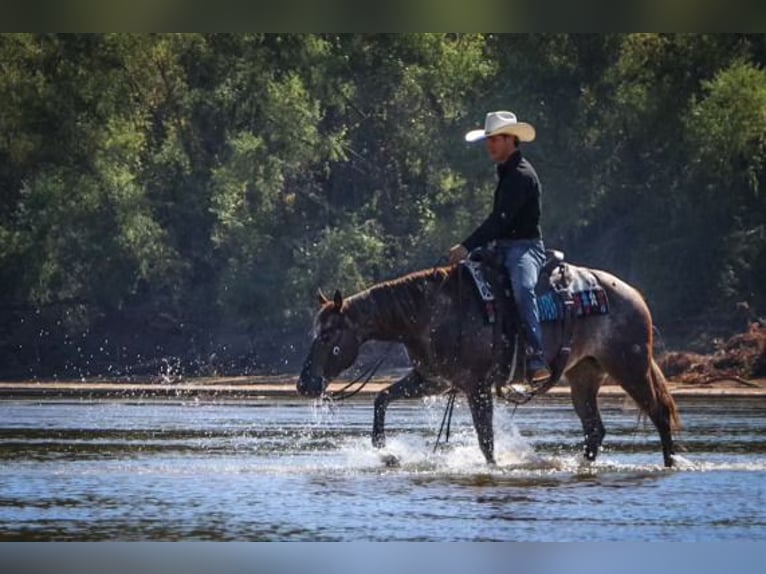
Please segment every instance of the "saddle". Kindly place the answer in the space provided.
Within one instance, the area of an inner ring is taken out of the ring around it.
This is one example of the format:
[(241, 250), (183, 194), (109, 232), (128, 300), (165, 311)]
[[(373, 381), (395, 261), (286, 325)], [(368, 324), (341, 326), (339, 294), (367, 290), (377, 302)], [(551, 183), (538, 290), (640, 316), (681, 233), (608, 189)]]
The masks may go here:
[(478, 295), (483, 305), (486, 322), (493, 326), (493, 347), (494, 363), (490, 376), (495, 384), (496, 394), (500, 397), (518, 404), (526, 402), (535, 394), (546, 391), (560, 380), (571, 352), (574, 322), (580, 317), (608, 314), (608, 304), (606, 294), (595, 277), (589, 270), (566, 263), (563, 252), (556, 250), (545, 250), (546, 258), (541, 270), (536, 290), (541, 323), (555, 323), (558, 334), (557, 339), (558, 349), (550, 363), (552, 375), (548, 382), (534, 394), (520, 393), (514, 389), (514, 385), (525, 380), (526, 358), (526, 345), (512, 291), (512, 287), (499, 250), (492, 248), (482, 248), (473, 252), (463, 264), (473, 280)]

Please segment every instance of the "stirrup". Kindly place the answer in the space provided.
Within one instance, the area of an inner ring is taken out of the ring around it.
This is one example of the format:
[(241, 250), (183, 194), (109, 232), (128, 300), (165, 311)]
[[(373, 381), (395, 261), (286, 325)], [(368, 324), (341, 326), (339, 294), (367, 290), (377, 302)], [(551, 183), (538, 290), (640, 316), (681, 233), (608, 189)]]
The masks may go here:
[(548, 374), (534, 381), (525, 380), (516, 382), (510, 382), (503, 386), (502, 393), (503, 398), (518, 405), (528, 402), (538, 394), (546, 391), (552, 386), (553, 378), (553, 372), (547, 367), (536, 370), (536, 374), (542, 371)]
[(527, 403), (536, 395), (537, 391), (531, 387), (532, 386), (525, 382), (520, 382), (516, 383), (508, 384), (503, 387), (502, 394), (503, 392), (502, 398), (510, 402), (520, 405)]

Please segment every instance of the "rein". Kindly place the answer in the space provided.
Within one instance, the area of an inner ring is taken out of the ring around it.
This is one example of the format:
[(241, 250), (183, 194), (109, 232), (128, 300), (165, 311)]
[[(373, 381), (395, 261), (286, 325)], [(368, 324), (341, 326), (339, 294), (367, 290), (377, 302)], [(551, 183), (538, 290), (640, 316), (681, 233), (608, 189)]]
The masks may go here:
[[(454, 408), (457, 393), (457, 389), (453, 387), (447, 392), (448, 396), (447, 403), (438, 434), (434, 445), (433, 452), (435, 453), (439, 446), (443, 430), (445, 435), (444, 442), (445, 446), (449, 440), (451, 424)], [(458, 355), (462, 346), (463, 338), (463, 325), (465, 312), (463, 306), (459, 305), (459, 326), (455, 355)], [(462, 272), (460, 268), (460, 263), (456, 266), (458, 290), (458, 301), (461, 300), (463, 291)]]
[(441, 424), (434, 446), (433, 452), (435, 453), (439, 445), (443, 430), (445, 429), (445, 421), (446, 423), (445, 444), (449, 441), (449, 437), (452, 417), (457, 391), (455, 388), (451, 388), (448, 392), (448, 400), (444, 415), (443, 416)]
[[(383, 355), (378, 360), (374, 362), (372, 366), (364, 370), (354, 379), (338, 390), (323, 394), (323, 400), (329, 402), (342, 401), (350, 398), (357, 394), (367, 385), (378, 370), (393, 348), (393, 344), (390, 344), (388, 348)], [(351, 387), (360, 382), (358, 387), (352, 390)]]

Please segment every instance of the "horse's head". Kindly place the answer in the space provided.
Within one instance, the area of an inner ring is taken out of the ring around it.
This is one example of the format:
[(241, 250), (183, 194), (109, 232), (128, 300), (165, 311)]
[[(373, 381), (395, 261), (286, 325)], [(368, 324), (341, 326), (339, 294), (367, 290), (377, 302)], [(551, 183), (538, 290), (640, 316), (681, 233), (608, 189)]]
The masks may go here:
[(298, 392), (303, 395), (315, 397), (323, 393), (329, 381), (355, 362), (361, 344), (350, 320), (344, 312), (343, 299), (340, 292), (336, 291), (332, 302), (320, 294), (321, 307), (316, 320), (314, 338), (308, 355), (304, 363), (297, 385)]

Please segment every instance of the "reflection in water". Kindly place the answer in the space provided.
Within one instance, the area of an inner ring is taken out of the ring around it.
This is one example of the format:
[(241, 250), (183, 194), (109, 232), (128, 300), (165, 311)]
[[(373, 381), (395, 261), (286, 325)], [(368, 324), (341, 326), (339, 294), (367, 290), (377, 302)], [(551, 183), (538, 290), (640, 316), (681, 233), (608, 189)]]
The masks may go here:
[(602, 406), (607, 433), (604, 451), (595, 465), (584, 462), (579, 453), (580, 425), (570, 405), (549, 399), (519, 409), (513, 417), (505, 407), (496, 408), (498, 468), (487, 468), (477, 446), (466, 407), (458, 404), (450, 444), (432, 452), (444, 404), (439, 400), (415, 401), (393, 405), (388, 418), (388, 446), (381, 452), (370, 447), (371, 401), (362, 399), (331, 410), (293, 401), (218, 402), (128, 402), (4, 401), (0, 407), (0, 540), (717, 540), (766, 539), (766, 421), (762, 416), (765, 399), (717, 400), (715, 406), (700, 400), (681, 400), (684, 429), (676, 469), (663, 468), (656, 432), (616, 405)]

